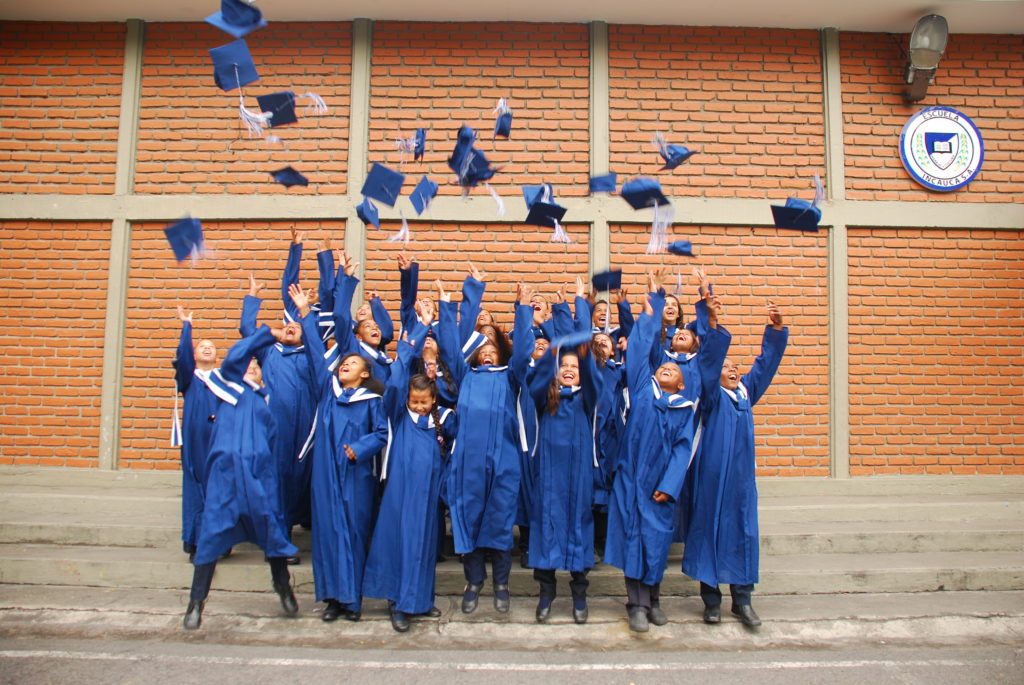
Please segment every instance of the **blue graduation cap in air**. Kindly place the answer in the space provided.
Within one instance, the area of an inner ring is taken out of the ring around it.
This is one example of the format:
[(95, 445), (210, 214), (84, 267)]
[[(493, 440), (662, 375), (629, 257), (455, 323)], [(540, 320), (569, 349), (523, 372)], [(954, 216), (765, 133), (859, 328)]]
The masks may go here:
[(364, 201), (357, 206), (357, 216), (368, 225), (373, 224), (376, 228), (380, 229), (379, 214), (377, 209), (369, 197), (364, 197)]
[(595, 292), (599, 292), (617, 290), (621, 288), (622, 272), (621, 268), (597, 273), (592, 276), (592, 285)]
[(614, 193), (617, 186), (617, 174), (613, 172), (603, 175), (589, 177), (589, 190), (590, 194), (601, 192), (605, 192)]
[(494, 111), (497, 115), (494, 130), (494, 136), (508, 138), (510, 135), (512, 124), (512, 112), (508, 107), (506, 98), (501, 98), (498, 103)]
[(546, 198), (549, 199), (553, 196), (553, 187), (547, 183), (536, 185), (526, 185), (522, 186), (522, 190), (527, 209), (529, 209), (537, 202)]
[(684, 146), (667, 144), (666, 140), (663, 134), (657, 133), (654, 140), (654, 144), (658, 147), (659, 152), (665, 163), (661, 170), (668, 170), (676, 168), (691, 157), (697, 151), (692, 151)]
[(292, 167), (287, 165), (287, 167), (271, 172), (275, 181), (287, 187), (296, 186), (294, 185), (308, 186), (308, 179), (303, 175)]
[(417, 214), (420, 215), (428, 208), (430, 203), (437, 194), (439, 188), (438, 184), (433, 182), (425, 175), (424, 175), (412, 192), (410, 196), (410, 200)]
[(187, 217), (163, 229), (165, 235), (177, 261), (181, 262), (191, 257), (198, 257), (202, 252), (204, 243), (201, 223), (198, 219)]
[(426, 133), (424, 128), (420, 128), (416, 131), (413, 154), (414, 152), (414, 161), (421, 160), (425, 152)]
[(393, 207), (401, 193), (401, 188), (404, 182), (405, 175), (378, 163), (374, 163), (362, 187), (361, 194)]
[(567, 208), (550, 202), (536, 201), (531, 206), (527, 217), (524, 223), (531, 225), (542, 227), (559, 228), (561, 219), (565, 216)]
[(810, 202), (792, 197), (787, 198), (785, 205), (771, 205), (774, 223), (777, 228), (790, 229), (811, 232), (817, 232), (819, 223), (821, 219), (821, 212), (818, 206), (824, 198), (824, 192), (820, 177), (816, 175), (815, 179), (816, 191), (814, 200)]
[(498, 168), (491, 166), (485, 155), (473, 146), (476, 136), (474, 130), (468, 126), (464, 125), (460, 128), (455, 148), (448, 162), (449, 167), (458, 177), (460, 185), (467, 187), (472, 187), (491, 178), (496, 172)]
[(221, 0), (221, 9), (205, 18), (205, 21), (236, 37), (241, 38), (253, 30), (266, 26), (268, 22), (263, 19), (261, 11), (254, 6), (241, 0)]
[(662, 206), (670, 204), (668, 199), (664, 194), (658, 181), (648, 177), (637, 177), (623, 184), (620, 194), (634, 209), (639, 209), (656, 206)]
[(295, 93), (290, 91), (284, 91), (256, 97), (261, 113), (270, 113), (271, 115), (268, 121), (269, 127), (274, 127), (288, 124), (297, 123), (297, 118), (295, 112)]
[(669, 244), (666, 249), (670, 253), (679, 256), (693, 256), (692, 245), (690, 241), (682, 240), (678, 240)]
[(244, 40), (240, 39), (228, 44), (210, 49), (209, 52), (214, 65), (214, 78), (216, 85), (226, 92), (257, 81), (259, 77), (247, 45)]

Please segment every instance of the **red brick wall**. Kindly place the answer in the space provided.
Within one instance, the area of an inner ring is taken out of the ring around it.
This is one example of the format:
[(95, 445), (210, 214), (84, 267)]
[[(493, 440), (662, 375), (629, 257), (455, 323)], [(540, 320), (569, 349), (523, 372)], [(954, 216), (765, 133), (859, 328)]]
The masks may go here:
[(1021, 341), (1024, 337), (1024, 238), (1017, 232), (866, 229), (850, 230), (850, 380), (851, 474), (1024, 474), (1024, 393), (1020, 390), (1024, 371)]
[[(668, 195), (780, 199), (795, 193), (809, 200), (813, 195), (813, 175), (820, 174), (825, 182), (820, 39), (815, 31), (667, 26), (614, 26), (609, 27), (610, 52), (611, 170), (625, 176), (657, 174)], [(663, 162), (651, 142), (654, 132), (665, 132), (669, 142), (700, 151), (673, 172), (658, 172)]]
[[(172, 193), (251, 194), (255, 193), (332, 194), (345, 193), (351, 75), (351, 26), (346, 23), (323, 22), (294, 24), (276, 22), (245, 37), (261, 80), (243, 88), (247, 109), (258, 111), (257, 96), (289, 89), (300, 95), (311, 90), (322, 97), (331, 110), (325, 115), (303, 115), (308, 100), (299, 100), (296, 112), (300, 122), (270, 130), (283, 142), (271, 144), (260, 138), (250, 138), (238, 115), (238, 91), (223, 92), (214, 84), (209, 49), (232, 42), (232, 37), (205, 23), (147, 24), (140, 104), (140, 122), (135, 193)], [(272, 181), (269, 172), (291, 164), (308, 178), (311, 186), (286, 189)]]
[[(903, 102), (905, 59), (900, 51), (906, 47), (909, 37), (886, 34), (843, 33), (840, 38), (847, 189), (848, 199), (931, 202), (1024, 202), (1024, 136), (1024, 37), (1017, 35), (952, 35), (927, 97), (916, 105)], [(984, 141), (985, 152), (982, 170), (967, 187), (948, 193), (932, 193), (916, 183), (903, 167), (899, 151), (899, 138), (905, 122), (918, 110), (939, 104), (952, 107), (972, 118)]]
[(733, 336), (729, 354), (746, 374), (759, 352), (764, 328), (767, 322), (766, 303), (770, 297), (781, 306), (790, 337), (787, 352), (771, 387), (754, 410), (758, 475), (825, 476), (829, 471), (828, 378), (827, 233), (809, 234), (762, 229), (675, 225), (672, 237), (692, 241), (695, 258), (644, 254), (650, 233), (647, 226), (613, 226), (612, 264), (623, 269), (623, 285), (628, 289), (635, 316), (640, 312), (647, 287), (645, 273), (648, 268), (659, 266), (667, 268), (669, 293), (676, 290), (677, 274), (682, 273), (681, 306), (692, 315), (696, 292), (691, 270), (696, 264), (704, 268), (725, 307), (723, 323)]
[(74, 24), (70, 23), (0, 22), (0, 193), (112, 194), (114, 183), (125, 33), (125, 25), (105, 23)]
[(0, 226), (0, 326), (0, 381), (4, 401), (0, 405), (0, 464), (96, 467), (98, 454), (109, 225), (101, 222), (61, 223), (4, 220)]
[[(204, 236), (213, 253), (211, 258), (192, 264), (177, 265), (166, 245), (162, 224), (139, 224), (132, 226), (132, 246), (127, 303), (121, 443), (121, 468), (178, 469), (179, 450), (168, 447), (175, 389), (172, 364), (181, 329), (175, 308), (179, 303), (193, 313), (193, 342), (210, 337), (217, 345), (220, 359), (239, 337), (238, 328), (242, 299), (248, 291), (248, 275), (251, 271), (267, 287), (260, 293), (264, 300), (259, 321), (279, 325), (282, 311), (280, 282), (290, 243), (289, 223), (244, 222), (204, 222)], [(344, 227), (337, 224), (324, 225), (318, 222), (294, 222), (305, 235), (302, 276), (313, 285), (317, 272), (315, 251), (328, 232), (339, 247), (344, 242)]]
[[(464, 123), (478, 129), (478, 148), (501, 170), (490, 183), (504, 195), (518, 196), (520, 184), (553, 183), (556, 196), (586, 195), (589, 153), (589, 37), (585, 24), (473, 24), (382, 22), (375, 24), (372, 65), (369, 160), (397, 167), (400, 157), (394, 139), (411, 137), (417, 128), (427, 128), (427, 150), (422, 162), (404, 164), (403, 172), (416, 176), (427, 173), (441, 185), (440, 194), (457, 196), (461, 191), (447, 165), (460, 126)], [(496, 102), (504, 96), (513, 112), (513, 129), (509, 139), (492, 140)]]

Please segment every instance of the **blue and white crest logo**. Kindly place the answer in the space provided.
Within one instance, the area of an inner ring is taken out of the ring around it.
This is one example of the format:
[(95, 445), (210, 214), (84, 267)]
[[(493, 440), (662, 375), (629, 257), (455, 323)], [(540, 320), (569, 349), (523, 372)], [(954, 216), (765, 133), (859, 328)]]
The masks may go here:
[(914, 114), (904, 126), (900, 140), (900, 151), (902, 162), (909, 173), (918, 183), (931, 190), (946, 192), (958, 189), (969, 183), (980, 171), (984, 155), (983, 142), (979, 131), (968, 117), (955, 109), (944, 107), (931, 107)]

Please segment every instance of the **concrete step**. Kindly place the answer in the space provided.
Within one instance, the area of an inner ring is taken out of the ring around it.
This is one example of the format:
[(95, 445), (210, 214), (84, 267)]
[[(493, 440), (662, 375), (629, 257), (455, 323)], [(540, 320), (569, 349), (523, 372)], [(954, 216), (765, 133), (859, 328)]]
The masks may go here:
[(198, 651), (211, 644), (262, 645), (280, 647), (370, 650), (409, 649), (436, 651), (459, 649), (569, 653), (568, 658), (578, 660), (570, 652), (711, 650), (740, 651), (803, 647), (833, 650), (861, 646), (940, 646), (1019, 645), (1024, 629), (1024, 592), (994, 592), (776, 596), (755, 595), (755, 605), (765, 624), (757, 631), (746, 630), (729, 614), (727, 601), (722, 624), (710, 627), (701, 623), (699, 598), (665, 598), (662, 603), (670, 622), (640, 635), (628, 631), (622, 597), (590, 594), (588, 624), (574, 625), (566, 597), (557, 598), (548, 625), (535, 624), (533, 601), (514, 598), (509, 615), (498, 615), (487, 601), (471, 616), (460, 613), (457, 597), (437, 597), (436, 605), (444, 612), (438, 619), (416, 618), (409, 633), (401, 636), (392, 631), (383, 600), (366, 600), (361, 622), (322, 623), (313, 595), (300, 590), (297, 594), (301, 614), (295, 619), (283, 619), (274, 593), (213, 592), (207, 602), (200, 630), (192, 634), (180, 628), (188, 593), (180, 590), (151, 590), (0, 584), (0, 638), (10, 642), (19, 638), (178, 641), (193, 643)]
[[(763, 558), (758, 592), (770, 594), (802, 594), (852, 592), (907, 592), (944, 590), (1024, 590), (1024, 552), (944, 552), (940, 553), (784, 555)], [(188, 588), (193, 569), (182, 552), (164, 549), (7, 544), (0, 546), (0, 583), (39, 584), (148, 588)], [(261, 591), (269, 587), (269, 570), (260, 551), (240, 547), (230, 558), (219, 563), (214, 588), (237, 591)], [(619, 595), (623, 586), (621, 571), (602, 563), (590, 573), (593, 594)], [(437, 565), (437, 594), (448, 595), (461, 593), (464, 583), (461, 565), (455, 560)], [(680, 574), (678, 562), (671, 559), (662, 588), (666, 595), (695, 595), (696, 583)], [(511, 583), (514, 595), (535, 595), (537, 588), (531, 572), (515, 563)], [(308, 591), (312, 588), (311, 560), (307, 555), (300, 566), (291, 567), (298, 588)]]

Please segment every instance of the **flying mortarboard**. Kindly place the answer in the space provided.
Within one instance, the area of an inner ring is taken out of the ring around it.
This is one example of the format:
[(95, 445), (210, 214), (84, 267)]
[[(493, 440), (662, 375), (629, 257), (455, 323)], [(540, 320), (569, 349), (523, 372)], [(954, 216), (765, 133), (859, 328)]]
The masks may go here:
[(572, 241), (560, 223), (568, 209), (553, 202), (553, 186), (547, 182), (534, 186), (524, 186), (522, 189), (525, 201), (529, 211), (525, 223), (529, 225), (554, 228), (555, 230), (551, 238), (551, 242), (571, 243)]
[(474, 130), (464, 124), (459, 131), (455, 148), (448, 161), (449, 167), (458, 177), (460, 185), (467, 187), (472, 187), (491, 178), (498, 169), (490, 165), (485, 155), (473, 146), (476, 136)]
[(237, 38), (241, 38), (253, 30), (266, 26), (268, 22), (263, 19), (261, 11), (252, 5), (241, 0), (221, 0), (221, 9), (205, 18), (205, 21), (221, 29)]
[(292, 167), (287, 165), (287, 167), (271, 172), (275, 181), (287, 187), (290, 187), (295, 185), (308, 186), (308, 179), (303, 175)]
[(426, 134), (424, 128), (419, 128), (416, 133), (413, 151), (414, 157), (414, 161), (417, 161), (423, 158), (425, 152)]
[(400, 195), (405, 176), (398, 172), (378, 163), (374, 163), (362, 187), (361, 194), (380, 201), (389, 206), (393, 207)]
[(654, 141), (653, 141), (665, 163), (661, 170), (668, 170), (676, 168), (691, 157), (697, 151), (691, 151), (686, 146), (671, 145), (667, 144), (665, 137), (660, 132), (655, 135)]
[(679, 256), (693, 256), (692, 245), (690, 241), (678, 240), (669, 244), (666, 249), (670, 253)]
[(597, 273), (592, 276), (592, 285), (595, 292), (610, 291), (621, 289), (622, 272), (621, 268)]
[(244, 40), (240, 39), (228, 44), (210, 49), (209, 52), (214, 65), (214, 78), (216, 85), (226, 92), (233, 90), (257, 81), (259, 77), (247, 45)]
[(262, 113), (271, 115), (268, 119), (268, 126), (274, 127), (298, 122), (295, 112), (295, 93), (289, 90), (256, 97)]
[(605, 192), (614, 193), (617, 185), (617, 177), (615, 172), (603, 175), (589, 177), (589, 191), (591, 194), (599, 192)]
[(512, 124), (512, 113), (508, 106), (506, 98), (500, 98), (494, 111), (497, 116), (494, 129), (494, 137), (499, 137), (509, 138)]
[(811, 232), (817, 232), (819, 223), (821, 219), (821, 211), (818, 206), (824, 198), (824, 191), (820, 178), (817, 174), (814, 178), (816, 187), (815, 199), (811, 203), (797, 198), (789, 197), (783, 206), (771, 205), (774, 223), (777, 228), (792, 229)]
[(431, 202), (438, 192), (439, 187), (437, 183), (431, 182), (425, 174), (410, 195), (410, 200), (417, 214), (420, 215), (428, 208)]
[(623, 184), (620, 194), (635, 210), (654, 206), (654, 217), (652, 223), (651, 237), (646, 250), (647, 254), (652, 254), (661, 252), (665, 249), (667, 240), (667, 230), (674, 220), (674, 209), (668, 199), (664, 194), (658, 181), (652, 178), (644, 177), (637, 177)]
[(538, 185), (528, 185), (522, 186), (522, 191), (527, 209), (529, 209), (538, 201), (543, 200), (546, 196), (549, 200), (553, 195), (553, 187), (549, 184), (545, 183)]
[(197, 258), (203, 253), (204, 243), (201, 223), (198, 219), (187, 217), (163, 229), (165, 234), (177, 261), (181, 262), (191, 258)]
[(364, 197), (364, 201), (357, 206), (357, 216), (367, 225), (371, 224), (380, 229), (379, 214), (377, 208), (368, 197)]

